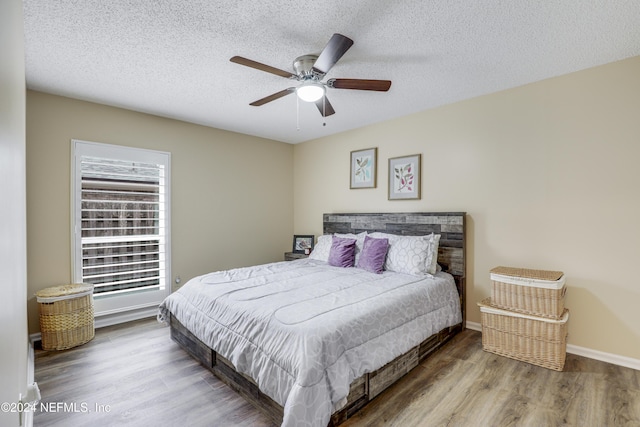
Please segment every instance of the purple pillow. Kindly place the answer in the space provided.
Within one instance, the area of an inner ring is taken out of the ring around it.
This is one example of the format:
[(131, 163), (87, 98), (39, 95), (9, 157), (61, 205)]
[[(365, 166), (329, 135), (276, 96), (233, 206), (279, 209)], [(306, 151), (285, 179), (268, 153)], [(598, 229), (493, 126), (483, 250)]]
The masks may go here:
[(383, 272), (383, 268), (387, 252), (389, 246), (387, 238), (381, 238), (379, 239), (366, 236), (365, 237), (363, 248), (359, 258), (357, 267), (375, 273), (380, 274)]
[(328, 263), (333, 266), (342, 267), (354, 267), (355, 257), (356, 239), (342, 238), (334, 236), (332, 238), (332, 243), (329, 254)]

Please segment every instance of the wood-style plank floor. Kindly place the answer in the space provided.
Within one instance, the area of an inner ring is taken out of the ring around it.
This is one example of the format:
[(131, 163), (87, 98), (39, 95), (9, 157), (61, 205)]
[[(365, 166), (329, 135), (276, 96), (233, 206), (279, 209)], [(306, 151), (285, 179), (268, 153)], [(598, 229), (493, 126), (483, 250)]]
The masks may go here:
[[(564, 372), (553, 371), (484, 352), (481, 345), (481, 333), (467, 329), (412, 371), (397, 384), (377, 397), (372, 403), (343, 426), (474, 426), (640, 426), (640, 371), (568, 354)], [(185, 426), (273, 426), (266, 417), (184, 352), (170, 339), (169, 329), (151, 318), (127, 324), (99, 329), (91, 342), (70, 350), (49, 352), (36, 349), (35, 378), (42, 393), (42, 403), (49, 413), (38, 408), (34, 417), (34, 427), (55, 426)]]

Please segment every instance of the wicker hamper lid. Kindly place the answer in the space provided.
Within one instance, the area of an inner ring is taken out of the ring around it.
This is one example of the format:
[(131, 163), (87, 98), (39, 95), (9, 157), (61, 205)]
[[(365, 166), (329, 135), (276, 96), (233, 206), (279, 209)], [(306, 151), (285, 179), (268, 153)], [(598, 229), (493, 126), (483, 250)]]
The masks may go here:
[(551, 324), (559, 324), (566, 323), (569, 318), (569, 309), (564, 308), (562, 315), (559, 319), (553, 319), (530, 315), (509, 310), (502, 309), (501, 307), (494, 306), (490, 297), (484, 299), (480, 302), (477, 303), (482, 313), (498, 314), (503, 316), (533, 320), (539, 322), (543, 322)]
[(37, 302), (52, 302), (79, 297), (79, 294), (87, 294), (93, 292), (93, 285), (81, 283), (82, 284), (72, 284), (49, 287), (36, 292)]
[(560, 271), (551, 271), (530, 269), (511, 267), (498, 266), (490, 270), (490, 273), (508, 276), (525, 278), (550, 281), (557, 281), (565, 274)]

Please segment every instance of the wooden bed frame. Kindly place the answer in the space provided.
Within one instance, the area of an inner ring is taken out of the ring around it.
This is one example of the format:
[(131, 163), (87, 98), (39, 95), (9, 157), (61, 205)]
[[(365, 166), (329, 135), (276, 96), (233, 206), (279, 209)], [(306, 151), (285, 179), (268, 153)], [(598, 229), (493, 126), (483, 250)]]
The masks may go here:
[[(454, 277), (459, 294), (462, 313), (462, 323), (442, 330), (376, 371), (366, 374), (355, 380), (351, 385), (346, 405), (332, 415), (329, 426), (336, 426), (344, 422), (379, 394), (398, 380), (464, 328), (466, 319), (465, 308), (465, 212), (435, 213), (419, 212), (417, 213), (336, 213), (323, 215), (323, 234), (371, 232), (377, 231), (401, 235), (425, 235), (433, 232), (441, 235), (438, 254), (438, 262), (444, 271), (451, 273)], [(198, 339), (171, 315), (170, 322), (172, 339), (225, 383), (242, 395), (279, 425), (283, 422), (283, 407), (261, 392), (255, 382), (249, 377), (236, 371), (232, 364)]]

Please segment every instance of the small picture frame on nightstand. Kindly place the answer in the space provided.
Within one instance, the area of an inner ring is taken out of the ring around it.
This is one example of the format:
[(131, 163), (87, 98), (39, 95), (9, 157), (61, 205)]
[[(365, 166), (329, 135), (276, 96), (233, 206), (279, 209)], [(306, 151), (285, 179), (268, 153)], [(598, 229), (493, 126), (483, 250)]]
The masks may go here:
[(300, 254), (309, 254), (313, 250), (314, 242), (314, 235), (294, 235), (293, 240), (293, 245), (292, 252)]

